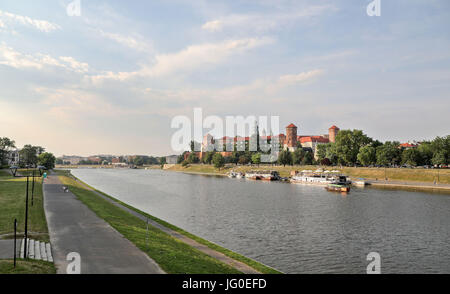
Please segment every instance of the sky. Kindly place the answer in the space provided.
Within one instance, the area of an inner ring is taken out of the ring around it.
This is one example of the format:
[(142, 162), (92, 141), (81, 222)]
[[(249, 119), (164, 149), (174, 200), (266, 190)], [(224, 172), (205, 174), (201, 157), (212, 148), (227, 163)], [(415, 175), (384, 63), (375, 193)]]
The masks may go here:
[(29, 1), (1, 0), (0, 5), (0, 136), (14, 139), (18, 147), (28, 144), (43, 146), (56, 155), (130, 154), (165, 155), (178, 153), (171, 148), (171, 138), (177, 130), (170, 127), (173, 118), (180, 115), (192, 117), (194, 108), (201, 107), (204, 116), (279, 116), (281, 129), (291, 123), (297, 124), (299, 135), (317, 135), (327, 133), (329, 126), (336, 125), (342, 129), (360, 129), (373, 139), (406, 141), (430, 139), (450, 134), (450, 2), (446, 0), (381, 0), (381, 16), (368, 16), (366, 10), (369, 0), (278, 0), (214, 1), (192, 0), (113, 1), (81, 0), (80, 16), (74, 8), (67, 11), (68, 4), (76, 2), (61, 0)]

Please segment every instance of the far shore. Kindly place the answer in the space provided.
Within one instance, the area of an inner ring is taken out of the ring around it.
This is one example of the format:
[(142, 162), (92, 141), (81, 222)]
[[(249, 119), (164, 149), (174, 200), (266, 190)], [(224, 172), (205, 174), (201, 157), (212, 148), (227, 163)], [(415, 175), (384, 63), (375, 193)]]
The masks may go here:
[[(429, 169), (417, 168), (413, 169), (407, 168), (377, 168), (355, 167), (309, 166), (291, 166), (269, 165), (237, 166), (232, 164), (228, 164), (219, 170), (212, 165), (198, 164), (191, 164), (184, 168), (179, 164), (166, 164), (162, 169), (166, 171), (179, 172), (198, 175), (213, 176), (226, 176), (229, 171), (244, 172), (251, 170), (275, 170), (279, 172), (281, 176), (288, 177), (291, 171), (314, 170), (320, 168), (324, 170), (337, 170), (353, 179), (357, 179), (364, 178), (373, 188), (381, 188), (424, 191), (429, 191), (450, 193), (450, 169)], [(110, 166), (80, 166), (75, 165), (71, 166), (57, 166), (57, 168), (114, 168)], [(161, 166), (157, 165), (139, 167), (139, 169), (161, 169)]]

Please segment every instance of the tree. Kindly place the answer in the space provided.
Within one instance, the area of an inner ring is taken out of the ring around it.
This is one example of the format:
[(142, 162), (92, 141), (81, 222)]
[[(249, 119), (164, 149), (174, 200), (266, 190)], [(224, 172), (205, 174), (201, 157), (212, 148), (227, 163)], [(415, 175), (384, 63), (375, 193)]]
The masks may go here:
[(133, 160), (133, 164), (137, 166), (143, 166), (144, 164), (144, 158), (140, 156), (136, 156)]
[(261, 162), (261, 154), (259, 153), (255, 153), (254, 155), (253, 153), (251, 160), (252, 158), (252, 162), (253, 164), (257, 164), (259, 167), (259, 165)]
[(446, 157), (445, 151), (437, 151), (439, 152), (435, 152), (432, 159), (432, 164), (434, 165), (438, 165), (438, 166), (443, 164), (447, 164), (448, 162), (447, 158)]
[(365, 146), (371, 143), (372, 139), (367, 136), (360, 130), (341, 130), (337, 135), (335, 145), (338, 163), (346, 165), (352, 165), (356, 164), (357, 160), (357, 156), (361, 147)]
[(199, 161), (199, 159), (194, 152), (191, 152), (188, 157), (187, 159), (188, 163), (192, 164), (194, 163), (198, 163)]
[(16, 148), (15, 143), (14, 141), (9, 139), (10, 138), (5, 137), (1, 138), (0, 136), (0, 166), (6, 163), (6, 158), (7, 154), (11, 149)]
[(185, 160), (183, 161), (182, 161), (181, 165), (183, 166), (181, 167), (186, 167), (190, 164)]
[(162, 166), (166, 164), (166, 157), (161, 157), (160, 160), (160, 165)]
[(410, 149), (405, 149), (402, 153), (401, 159), (402, 157), (402, 164), (406, 164), (412, 166), (416, 166), (421, 164), (422, 160), (421, 153), (415, 148), (408, 148)]
[(418, 151), (420, 152), (422, 160), (422, 163), (426, 165), (431, 165), (433, 156), (434, 155), (433, 148), (432, 144), (429, 142), (422, 142), (417, 148)]
[(391, 165), (396, 165), (400, 164), (401, 160), (401, 150), (397, 147), (399, 146), (399, 142), (392, 142), (388, 141), (383, 144), (383, 145), (376, 148), (376, 161), (378, 165), (386, 166)]
[(291, 165), (292, 163), (292, 161), (291, 152), (287, 150), (284, 150), (280, 152), (278, 158), (278, 163), (284, 165), (282, 166), (286, 166), (286, 164)]
[(238, 162), (240, 163), (238, 164), (244, 165), (248, 164), (250, 160), (248, 158), (246, 155), (241, 155), (239, 158)]
[(38, 157), (38, 164), (45, 167), (48, 170), (53, 169), (55, 166), (56, 159), (54, 155), (52, 153), (44, 152), (46, 153), (41, 153)]
[(219, 153), (215, 153), (212, 160), (215, 168), (219, 168), (220, 171), (220, 168), (224, 166), (224, 160), (223, 156)]
[(237, 151), (233, 151), (231, 156), (230, 157), (230, 162), (235, 164), (237, 165), (239, 161), (239, 152)]
[(21, 151), (20, 149), (20, 157), (21, 165), (24, 166), (36, 166), (38, 159), (38, 151), (42, 150), (43, 148), (41, 147), (29, 145), (25, 145)]
[(307, 151), (301, 161), (301, 164), (304, 165), (312, 165), (313, 163), (314, 157), (312, 153), (313, 152)]
[(367, 166), (375, 163), (376, 161), (376, 149), (372, 145), (369, 145), (361, 147), (357, 156), (357, 160), (364, 166)]
[(294, 165), (298, 165), (301, 164), (302, 160), (303, 159), (305, 155), (305, 151), (300, 147), (301, 148), (297, 148), (292, 154), (292, 162)]
[(206, 152), (205, 156), (202, 158), (203, 162), (203, 163), (207, 164), (211, 164), (213, 157), (214, 153), (212, 152)]

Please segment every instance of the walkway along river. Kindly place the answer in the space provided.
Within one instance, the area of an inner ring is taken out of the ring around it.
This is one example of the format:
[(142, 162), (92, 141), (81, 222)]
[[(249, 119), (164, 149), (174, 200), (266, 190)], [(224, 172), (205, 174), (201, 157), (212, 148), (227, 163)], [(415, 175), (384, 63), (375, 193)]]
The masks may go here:
[(187, 231), (288, 273), (365, 273), (368, 262), (366, 258), (367, 254), (374, 251), (381, 255), (382, 273), (450, 273), (450, 195), (375, 189), (371, 188), (359, 189), (355, 188), (346, 196), (325, 191), (323, 187), (232, 179), (220, 177), (192, 175), (158, 170), (103, 169), (74, 169), (72, 173), (90, 185), (130, 205), (173, 224)]

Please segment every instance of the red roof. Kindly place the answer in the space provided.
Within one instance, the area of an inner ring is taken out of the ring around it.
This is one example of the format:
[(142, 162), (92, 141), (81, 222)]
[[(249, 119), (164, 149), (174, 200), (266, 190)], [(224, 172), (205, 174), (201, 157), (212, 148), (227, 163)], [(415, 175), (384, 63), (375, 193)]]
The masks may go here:
[(333, 125), (333, 126), (328, 129), (339, 129), (337, 126)]
[(411, 148), (417, 147), (419, 145), (408, 143), (404, 143), (399, 145), (400, 147)]
[(298, 128), (293, 124), (292, 123), (285, 128)]
[(310, 142), (325, 143), (329, 143), (329, 139), (325, 138), (321, 136), (306, 136), (308, 137), (303, 136), (298, 140), (302, 143)]

